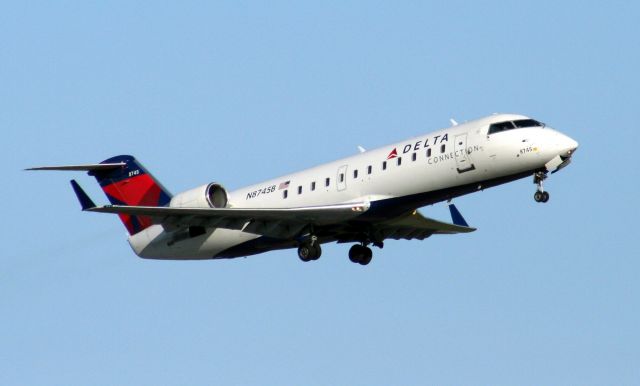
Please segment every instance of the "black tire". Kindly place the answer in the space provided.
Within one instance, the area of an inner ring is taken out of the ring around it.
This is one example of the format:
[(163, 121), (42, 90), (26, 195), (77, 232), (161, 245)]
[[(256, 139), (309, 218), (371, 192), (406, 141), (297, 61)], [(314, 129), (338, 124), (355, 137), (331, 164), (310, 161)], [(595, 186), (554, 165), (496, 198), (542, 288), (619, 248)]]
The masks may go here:
[(300, 259), (304, 262), (307, 262), (313, 259), (313, 252), (311, 246), (307, 244), (304, 244), (299, 246), (298, 251), (298, 255)]
[(320, 244), (316, 242), (317, 243), (313, 246), (312, 247), (313, 252), (312, 255), (312, 260), (318, 260), (320, 257), (322, 253), (322, 249)]
[(371, 249), (367, 247), (363, 247), (363, 254), (359, 262), (360, 264), (364, 266), (369, 264), (372, 260), (372, 251)]
[(546, 192), (543, 192), (542, 196), (542, 200), (541, 202), (545, 203), (549, 200), (550, 196), (548, 192), (544, 191)]
[(540, 191), (536, 191), (534, 195), (534, 200), (537, 202), (542, 202), (544, 194)]
[(358, 244), (356, 244), (351, 247), (349, 251), (349, 258), (351, 262), (355, 263), (359, 263), (361, 259), (362, 253), (362, 246)]

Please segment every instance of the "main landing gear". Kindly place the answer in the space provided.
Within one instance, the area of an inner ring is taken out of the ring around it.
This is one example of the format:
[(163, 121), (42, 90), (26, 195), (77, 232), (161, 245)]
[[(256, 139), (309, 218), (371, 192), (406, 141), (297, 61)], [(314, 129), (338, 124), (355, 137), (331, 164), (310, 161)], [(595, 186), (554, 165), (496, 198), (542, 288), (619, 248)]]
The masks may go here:
[(544, 191), (543, 182), (547, 177), (546, 173), (542, 172), (537, 172), (533, 174), (534, 182), (537, 186), (537, 190), (534, 195), (534, 201), (539, 202), (546, 203), (549, 199), (549, 193), (546, 191)]
[[(351, 247), (349, 251), (349, 257), (350, 261), (364, 266), (369, 264), (372, 260), (372, 250), (367, 246), (370, 242), (375, 247), (383, 248), (384, 245), (382, 241), (364, 241), (359, 244), (356, 244)], [(301, 242), (298, 247), (298, 255), (301, 261), (306, 262), (319, 259), (322, 253), (321, 246), (316, 236), (312, 236)]]
[(317, 237), (313, 236), (307, 241), (301, 243), (298, 249), (298, 256), (302, 261), (306, 262), (319, 259), (322, 253), (322, 250), (320, 244), (317, 240)]
[(367, 265), (371, 262), (372, 258), (372, 250), (368, 247), (364, 245), (356, 244), (351, 247), (349, 251), (349, 257), (350, 261), (354, 263), (358, 263), (362, 265)]

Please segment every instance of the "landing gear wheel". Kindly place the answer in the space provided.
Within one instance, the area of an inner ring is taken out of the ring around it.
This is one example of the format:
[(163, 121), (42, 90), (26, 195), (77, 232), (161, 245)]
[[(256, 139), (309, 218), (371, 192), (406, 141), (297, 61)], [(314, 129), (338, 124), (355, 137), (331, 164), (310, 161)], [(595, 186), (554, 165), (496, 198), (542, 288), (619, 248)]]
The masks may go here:
[(362, 245), (356, 244), (351, 247), (349, 251), (349, 257), (350, 261), (354, 263), (358, 263), (362, 265), (366, 265), (370, 263), (372, 259), (372, 253), (371, 249)]
[(537, 186), (537, 190), (534, 196), (534, 201), (539, 202), (546, 203), (549, 199), (549, 193), (543, 190), (543, 182), (547, 177), (546, 173), (542, 172), (536, 172), (533, 176), (534, 182)]
[(543, 192), (539, 191), (536, 191), (534, 195), (534, 200), (537, 202), (542, 202), (543, 198)]
[(534, 200), (537, 202), (545, 203), (549, 200), (550, 196), (548, 192), (544, 191), (545, 192), (539, 191), (537, 191), (534, 195)]
[(358, 244), (356, 244), (351, 247), (349, 251), (349, 258), (351, 262), (355, 263), (359, 263), (361, 254), (362, 254), (362, 246)]
[(372, 258), (372, 251), (371, 249), (367, 247), (363, 247), (364, 249), (364, 253), (359, 262), (359, 264), (363, 265), (363, 266), (367, 265), (371, 262)]
[(313, 258), (312, 260), (318, 260), (320, 257), (322, 253), (322, 251), (321, 247), (319, 243), (315, 243), (312, 247), (314, 249)]
[(310, 244), (304, 244), (299, 246), (298, 251), (298, 256), (303, 262), (307, 262), (313, 260), (313, 253), (312, 248)]
[(546, 203), (549, 199), (549, 193), (545, 191), (545, 192), (542, 193), (542, 201), (540, 202)]
[(322, 250), (320, 244), (316, 242), (315, 244), (305, 243), (300, 245), (298, 249), (298, 255), (301, 260), (305, 262), (316, 260), (321, 256)]

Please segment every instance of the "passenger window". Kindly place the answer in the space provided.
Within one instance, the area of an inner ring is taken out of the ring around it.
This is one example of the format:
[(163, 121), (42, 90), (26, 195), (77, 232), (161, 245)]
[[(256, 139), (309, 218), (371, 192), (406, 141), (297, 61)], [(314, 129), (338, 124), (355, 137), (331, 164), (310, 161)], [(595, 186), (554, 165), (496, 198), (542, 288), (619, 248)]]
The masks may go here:
[(382, 170), (386, 170), (387, 164), (387, 162), (385, 161), (383, 161), (382, 166)]
[(358, 171), (356, 168), (353, 172), (353, 175), (354, 179), (358, 177)]
[(302, 186), (298, 186), (298, 194), (302, 194)]
[(402, 162), (402, 157), (398, 157), (397, 160), (397, 165), (400, 166)]
[(328, 187), (329, 187), (330, 183), (330, 178), (326, 178), (325, 181), (325, 186)]
[(427, 158), (431, 157), (431, 148), (428, 148), (426, 152), (426, 154)]
[(285, 200), (288, 196), (288, 190), (284, 190), (283, 193), (283, 197)]
[(372, 174), (372, 167), (370, 164), (367, 168), (367, 174), (370, 174), (368, 175)]
[(445, 150), (446, 145), (444, 144), (442, 144), (440, 149), (442, 154), (443, 152), (444, 154)]
[(341, 183), (344, 182), (344, 173), (340, 173), (339, 178), (339, 180)]
[(311, 191), (315, 191), (316, 186), (316, 182), (314, 181), (312, 182), (311, 183)]
[(412, 161), (416, 161), (417, 157), (417, 153), (414, 152), (412, 155)]

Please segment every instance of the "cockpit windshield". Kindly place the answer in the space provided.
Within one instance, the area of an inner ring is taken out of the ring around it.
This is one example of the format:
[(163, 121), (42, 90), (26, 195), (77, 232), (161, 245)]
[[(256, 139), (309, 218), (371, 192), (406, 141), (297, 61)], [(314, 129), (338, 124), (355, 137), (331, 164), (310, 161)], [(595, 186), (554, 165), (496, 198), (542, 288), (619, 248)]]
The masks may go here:
[(521, 119), (523, 120), (519, 120), (513, 121), (513, 122), (517, 128), (538, 127), (544, 127), (544, 124), (533, 119)]
[(522, 119), (520, 120), (499, 122), (490, 125), (489, 129), (488, 134), (493, 134), (501, 132), (518, 128), (541, 127), (545, 125), (533, 119)]

